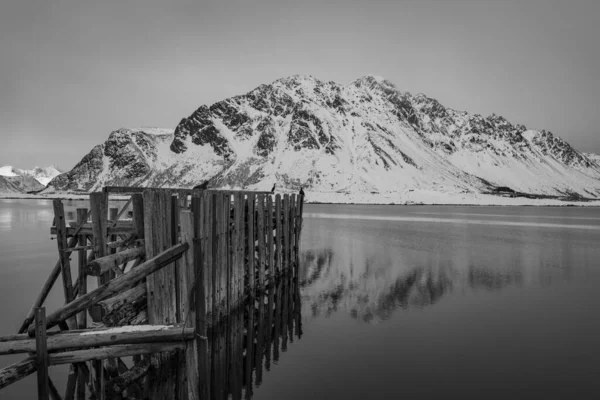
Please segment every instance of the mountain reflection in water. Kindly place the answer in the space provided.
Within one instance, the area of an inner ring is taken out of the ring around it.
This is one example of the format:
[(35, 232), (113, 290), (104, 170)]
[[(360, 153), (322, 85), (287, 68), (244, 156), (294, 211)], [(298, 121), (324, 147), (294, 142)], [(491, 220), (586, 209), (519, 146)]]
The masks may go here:
[[(352, 318), (369, 323), (374, 323), (387, 320), (396, 309), (406, 309), (410, 307), (426, 307), (436, 303), (453, 290), (479, 290), (498, 291), (512, 285), (522, 285), (524, 281), (523, 270), (509, 263), (507, 268), (500, 269), (472, 264), (457, 266), (450, 260), (443, 262), (435, 262), (430, 258), (429, 263), (410, 266), (399, 265), (397, 261), (385, 256), (370, 256), (361, 261), (354, 258), (346, 261), (330, 248), (315, 250), (301, 252), (299, 270), (300, 284), (305, 305), (312, 317), (329, 316), (338, 311), (347, 312)], [(558, 263), (546, 263), (545, 267), (558, 268)]]

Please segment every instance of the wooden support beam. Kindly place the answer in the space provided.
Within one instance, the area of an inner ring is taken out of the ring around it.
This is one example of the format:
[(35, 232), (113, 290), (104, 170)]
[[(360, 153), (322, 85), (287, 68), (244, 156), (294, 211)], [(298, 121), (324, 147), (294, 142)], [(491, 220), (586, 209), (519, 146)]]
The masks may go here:
[[(47, 352), (54, 352), (69, 349), (128, 344), (136, 344), (190, 340), (194, 338), (194, 329), (190, 327), (186, 328), (180, 325), (138, 325), (134, 327), (130, 326), (88, 330), (79, 330), (58, 332), (45, 338)], [(34, 339), (21, 337), (19, 340), (0, 342), (0, 355), (36, 352), (38, 337)]]
[[(77, 292), (76, 296), (84, 296), (87, 292), (87, 276), (85, 270), (87, 262), (87, 250), (80, 250), (78, 253), (78, 273)], [(78, 376), (77, 379), (77, 400), (85, 400), (85, 386), (86, 382), (90, 378), (86, 375), (86, 371), (80, 365), (75, 370)], [(84, 310), (77, 315), (77, 329), (87, 329), (87, 310)], [(87, 220), (88, 210), (84, 208), (77, 208), (77, 219), (80, 226), (86, 223)], [(84, 235), (79, 235), (79, 246), (85, 246), (87, 242), (87, 237)], [(75, 367), (73, 364), (71, 368)]]
[[(90, 194), (90, 203), (92, 214), (92, 227), (96, 257), (103, 257), (107, 255), (107, 246), (106, 248), (108, 229), (108, 222), (107, 218), (108, 208), (108, 197), (106, 193), (99, 192)], [(104, 284), (105, 282), (99, 280), (99, 284)]]
[(36, 371), (36, 356), (31, 356), (23, 360), (13, 364), (0, 370), (0, 390), (7, 386), (20, 380), (30, 375)]
[[(206, 302), (207, 294), (207, 282), (211, 278), (205, 273), (207, 272), (206, 255), (206, 247), (205, 226), (204, 222), (206, 219), (205, 204), (208, 197), (192, 196), (192, 211), (193, 225), (194, 251), (192, 260), (186, 259), (188, 263), (192, 261), (192, 265), (187, 265), (187, 275), (190, 280), (194, 279), (195, 295), (190, 301), (190, 314), (194, 316), (194, 322), (197, 338), (207, 335), (207, 306)], [(198, 379), (191, 382), (192, 386), (196, 386), (196, 390), (189, 391), (192, 393), (197, 392), (197, 399), (210, 399), (210, 366), (208, 350), (208, 342), (196, 340), (195, 344), (196, 352), (196, 363), (195, 372), (188, 370), (188, 374), (198, 375)], [(187, 237), (189, 242), (190, 233), (188, 223), (182, 214), (182, 237)], [(189, 357), (189, 353), (185, 355)]]
[[(121, 235), (126, 234), (131, 234), (133, 230), (133, 224), (120, 224), (114, 227), (107, 227), (107, 234)], [(80, 233), (88, 235), (94, 235), (93, 228), (89, 225), (79, 230), (74, 227), (67, 227), (66, 230), (67, 237), (71, 237), (76, 236)], [(57, 234), (57, 228), (53, 226), (50, 230), (50, 234), (54, 235)]]
[(146, 285), (142, 283), (137, 285), (130, 289), (124, 291), (116, 295), (101, 301), (97, 303), (104, 311), (106, 315), (107, 315), (123, 307), (124, 305), (136, 302), (142, 299), (145, 299), (147, 291), (146, 290)]
[[(87, 262), (87, 250), (79, 250), (78, 255), (78, 297), (87, 294), (87, 278), (85, 270)], [(78, 325), (77, 323), (79, 329), (85, 329), (87, 326), (87, 311), (85, 310), (77, 315)], [(77, 208), (77, 218), (80, 225), (85, 224), (88, 214), (88, 210), (84, 208)], [(87, 241), (86, 235), (79, 235), (79, 245), (84, 246)]]
[(64, 211), (64, 207), (60, 199), (55, 199), (53, 202), (53, 206), (56, 224), (57, 234), (57, 242), (61, 267), (61, 274), (63, 282), (63, 287), (65, 302), (68, 303), (72, 301), (74, 297), (73, 294), (73, 287), (70, 264), (70, 258), (68, 253), (61, 251), (68, 247), (66, 232), (66, 224)]
[[(100, 301), (115, 295), (134, 285), (142, 279), (168, 265), (180, 257), (190, 247), (187, 243), (175, 245), (171, 248), (166, 250), (132, 270), (122, 275), (64, 306), (53, 313), (47, 318), (47, 327), (49, 328)], [(34, 330), (30, 326), (29, 335), (34, 336)]]
[(93, 276), (100, 276), (120, 265), (145, 256), (145, 249), (142, 247), (138, 247), (125, 250), (121, 252), (108, 255), (103, 257), (97, 258), (88, 264), (86, 268), (86, 274)]
[[(38, 398), (41, 400), (49, 400), (48, 373), (48, 356), (46, 340), (46, 319), (45, 308), (37, 308), (35, 314), (35, 329), (36, 335), (35, 344), (37, 379)], [(57, 215), (57, 224), (60, 224), (60, 215)], [(64, 214), (63, 216), (63, 224), (64, 222)]]
[(148, 354), (172, 351), (185, 348), (185, 342), (168, 342), (166, 343), (156, 343), (125, 345), (119, 345), (82, 350), (78, 350), (51, 354), (49, 356), (49, 361), (50, 365), (56, 365), (83, 362), (93, 360), (101, 360), (109, 358), (124, 357), (143, 354)]
[[(144, 213), (145, 246), (146, 258), (152, 257), (171, 246), (171, 194), (164, 191), (145, 191), (143, 195)], [(148, 312), (150, 324), (176, 323), (176, 296), (174, 292), (175, 270), (173, 263), (147, 279), (148, 301)]]

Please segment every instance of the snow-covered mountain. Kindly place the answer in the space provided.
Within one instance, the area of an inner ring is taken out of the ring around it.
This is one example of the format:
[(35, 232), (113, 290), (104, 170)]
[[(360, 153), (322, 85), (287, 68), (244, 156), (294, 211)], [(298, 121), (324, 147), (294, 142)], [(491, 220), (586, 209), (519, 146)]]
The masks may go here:
[(0, 193), (24, 193), (41, 190), (55, 177), (62, 173), (53, 166), (42, 168), (37, 166), (31, 170), (24, 170), (8, 165), (0, 167), (0, 178), (2, 182), (0, 185)]
[(488, 192), (497, 187), (505, 186), (520, 192), (553, 195), (577, 195), (589, 198), (600, 198), (600, 157), (579, 152), (550, 132), (533, 130), (514, 124), (495, 114), (485, 117), (445, 107), (437, 101), (422, 94), (413, 95), (399, 90), (384, 78), (368, 75), (345, 86), (332, 82), (323, 82), (311, 76), (291, 76), (257, 88), (248, 93), (221, 101), (209, 106), (204, 105), (180, 122), (174, 131), (143, 128), (118, 130), (111, 133), (107, 141), (95, 147), (70, 171), (51, 180), (48, 191), (94, 191), (105, 185), (128, 185), (178, 187), (190, 187), (210, 179), (210, 187), (268, 189), (276, 182), (283, 189), (298, 190), (300, 186), (313, 193), (391, 194), (400, 200), (414, 190), (451, 194)]

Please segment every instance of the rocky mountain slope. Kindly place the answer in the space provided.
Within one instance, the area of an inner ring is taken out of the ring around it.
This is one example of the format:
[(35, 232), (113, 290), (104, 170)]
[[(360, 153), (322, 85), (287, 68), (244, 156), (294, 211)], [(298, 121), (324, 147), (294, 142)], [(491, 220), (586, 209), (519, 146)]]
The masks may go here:
[(493, 191), (496, 187), (507, 187), (516, 191), (548, 195), (576, 195), (589, 198), (600, 198), (600, 157), (579, 152), (551, 132), (531, 130), (493, 114), (486, 117), (445, 107), (437, 101), (422, 94), (413, 95), (399, 90), (385, 79), (368, 75), (345, 86), (332, 82), (323, 82), (310, 76), (293, 76), (260, 86), (248, 93), (221, 101), (209, 106), (204, 105), (180, 122), (174, 131), (155, 129), (122, 129), (112, 132), (106, 142), (95, 147), (70, 171), (52, 180), (47, 191), (94, 191), (105, 185), (130, 185), (176, 187), (190, 187), (210, 179), (210, 187), (268, 189), (276, 182), (283, 189), (298, 190), (300, 186), (313, 193), (391, 194), (400, 201), (411, 191), (450, 194), (474, 194)]
[(36, 167), (31, 170), (25, 170), (13, 167), (14, 166), (2, 166), (0, 169), (0, 193), (8, 193), (12, 194), (19, 193), (25, 193), (37, 191), (44, 189), (49, 182), (55, 177), (62, 173), (52, 166), (44, 168)]

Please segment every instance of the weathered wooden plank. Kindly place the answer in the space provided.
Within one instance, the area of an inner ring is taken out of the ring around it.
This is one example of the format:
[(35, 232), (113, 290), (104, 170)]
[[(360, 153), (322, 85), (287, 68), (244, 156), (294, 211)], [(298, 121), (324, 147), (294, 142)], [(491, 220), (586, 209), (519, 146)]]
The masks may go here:
[(254, 364), (256, 371), (255, 379), (255, 383), (257, 386), (261, 384), (262, 380), (262, 361), (264, 352), (265, 322), (265, 294), (264, 290), (259, 290), (257, 293), (257, 305), (258, 309), (257, 318), (256, 347), (254, 353)]
[[(35, 314), (35, 330), (36, 334), (35, 345), (37, 372), (37, 380), (38, 398), (41, 400), (49, 400), (48, 375), (48, 356), (46, 342), (46, 319), (45, 308), (37, 308)], [(59, 213), (57, 216), (57, 223), (60, 227), (60, 219), (61, 217)], [(64, 225), (64, 213), (62, 217)]]
[[(65, 305), (47, 317), (47, 327), (49, 328), (70, 317), (90, 306), (100, 301), (115, 295), (134, 285), (142, 279), (168, 265), (181, 256), (189, 247), (187, 243), (175, 245), (142, 264), (138, 267), (118, 277), (104, 285), (76, 299), (70, 303)], [(33, 327), (30, 327), (29, 333), (33, 336), (34, 332)]]
[(235, 387), (233, 393), (233, 399), (237, 400), (241, 399), (243, 382), (244, 360), (243, 361), (244, 321), (244, 310), (242, 306), (244, 301), (245, 291), (246, 264), (245, 259), (246, 237), (246, 202), (244, 193), (236, 193), (237, 202), (236, 207), (237, 247), (237, 263), (236, 267), (237, 277), (237, 295), (236, 312), (234, 315), (236, 325), (235, 328), (237, 333), (234, 345), (235, 349)]
[[(193, 272), (194, 276), (195, 295), (194, 298), (195, 317), (194, 322), (197, 335), (206, 337), (207, 333), (206, 308), (206, 279), (205, 258), (204, 254), (206, 250), (203, 245), (204, 225), (204, 198), (195, 194), (192, 198), (192, 209), (194, 245), (194, 254), (192, 268), (193, 271), (188, 271), (188, 278)], [(196, 371), (199, 379), (190, 383), (197, 385), (197, 391), (200, 399), (209, 399), (210, 377), (209, 373), (208, 346), (207, 341), (196, 341)], [(182, 232), (188, 232), (187, 226), (182, 225)]]
[(288, 278), (289, 274), (287, 271), (283, 273), (281, 281), (281, 289), (282, 293), (281, 300), (281, 326), (280, 330), (281, 334), (281, 350), (285, 352), (287, 349), (287, 344), (288, 332), (287, 328), (289, 303), (288, 302), (289, 297), (288, 295), (289, 285), (288, 287), (289, 282)]
[[(87, 278), (85, 270), (87, 259), (87, 250), (79, 250), (78, 255), (78, 297), (87, 294)], [(85, 329), (87, 326), (87, 311), (85, 310), (77, 315), (78, 325), (77, 323), (79, 329)], [(85, 223), (88, 214), (88, 210), (84, 208), (77, 208), (77, 219), (80, 224)], [(87, 239), (85, 235), (79, 235), (79, 245), (82, 246), (87, 243)]]
[[(163, 251), (171, 246), (171, 205), (172, 199), (170, 193), (165, 191), (144, 191), (143, 195), (144, 211), (144, 229), (146, 258), (148, 259)], [(175, 266), (171, 264), (153, 274), (146, 280), (148, 292), (148, 317), (151, 324), (168, 324), (176, 322), (176, 316), (175, 273)]]
[[(78, 250), (78, 279), (77, 286), (78, 290), (77, 296), (84, 296), (87, 292), (87, 276), (85, 270), (87, 263), (87, 250)], [(76, 368), (77, 376), (77, 400), (85, 400), (85, 385), (88, 378), (83, 368)], [(77, 315), (77, 329), (85, 329), (87, 326), (87, 310), (84, 310)], [(86, 223), (88, 212), (86, 208), (77, 208), (77, 221), (80, 226)], [(87, 243), (87, 237), (84, 235), (79, 235), (79, 245), (84, 247)]]
[(214, 234), (212, 221), (214, 216), (213, 211), (213, 198), (212, 194), (204, 193), (204, 207), (203, 220), (202, 224), (203, 228), (204, 257), (205, 257), (204, 263), (205, 267), (206, 277), (205, 281), (207, 301), (207, 313), (210, 313), (209, 326), (214, 318), (214, 291), (213, 260), (213, 248)]
[(98, 258), (87, 264), (86, 271), (88, 275), (95, 276), (99, 276), (104, 275), (107, 271), (112, 271), (114, 267), (120, 268), (119, 266), (128, 262), (145, 256), (145, 248), (141, 247), (127, 249), (123, 251)]
[(109, 314), (121, 308), (125, 305), (146, 298), (146, 285), (142, 284), (138, 284), (132, 288), (124, 291), (116, 295), (101, 301), (97, 303), (104, 310), (105, 314)]
[(0, 370), (0, 390), (7, 386), (36, 372), (36, 356), (31, 356), (23, 360), (13, 364)]
[[(106, 234), (113, 234), (118, 235), (131, 234), (133, 230), (133, 226), (131, 224), (127, 225), (118, 225), (115, 227), (107, 227)], [(88, 235), (94, 235), (94, 230), (90, 227), (85, 227), (79, 230), (74, 227), (67, 227), (66, 229), (67, 237), (72, 237), (76, 236), (81, 233)], [(52, 227), (50, 230), (50, 234), (54, 235), (58, 232), (56, 227)]]
[(274, 268), (275, 276), (277, 277), (281, 274), (282, 258), (282, 232), (281, 195), (277, 194), (275, 198), (275, 216), (276, 220), (275, 235), (275, 247), (274, 264)]
[(133, 234), (139, 239), (144, 238), (145, 231), (144, 226), (144, 216), (143, 193), (136, 193), (131, 196), (133, 214), (132, 215), (132, 224)]
[(64, 207), (60, 199), (55, 199), (53, 202), (53, 206), (57, 232), (57, 242), (61, 266), (61, 272), (65, 302), (69, 302), (73, 300), (73, 290), (69, 254), (60, 250), (70, 247), (68, 245), (66, 233), (66, 222), (64, 212)]
[[(194, 339), (194, 329), (190, 327), (183, 327), (179, 325), (137, 325), (135, 330), (131, 330), (131, 326), (89, 330), (64, 331), (46, 337), (46, 348), (49, 353), (67, 349), (71, 349), (128, 344), (137, 344), (189, 340)], [(36, 352), (38, 336), (34, 339), (18, 340), (0, 343), (0, 354), (12, 354)]]
[(268, 253), (266, 257), (267, 259), (267, 268), (269, 272), (268, 278), (267, 289), (266, 323), (264, 348), (265, 356), (265, 368), (270, 370), (271, 353), (272, 331), (274, 312), (275, 290), (276, 280), (274, 268), (274, 252), (275, 254), (273, 235), (273, 216), (272, 197), (267, 195), (266, 210), (266, 217), (267, 227), (266, 225), (267, 243), (266, 248)]
[(290, 239), (289, 235), (290, 231), (289, 223), (290, 201), (289, 194), (284, 194), (283, 201), (283, 241), (282, 262), (284, 274), (289, 274), (289, 255)]
[(49, 355), (49, 361), (50, 365), (56, 365), (81, 362), (111, 358), (133, 356), (133, 355), (169, 352), (176, 350), (185, 348), (185, 342), (168, 342), (166, 343), (156, 343), (125, 345), (117, 345), (83, 350), (79, 350), (57, 353)]
[(224, 284), (223, 279), (223, 243), (224, 239), (223, 230), (223, 197), (221, 194), (213, 193), (212, 198), (213, 205), (211, 211), (214, 236), (212, 249), (213, 255), (213, 279), (214, 287), (213, 328), (213, 344), (212, 351), (213, 373), (212, 380), (213, 388), (211, 391), (215, 398), (219, 399), (223, 398), (223, 382), (224, 378), (222, 368), (223, 364), (222, 331), (223, 324), (222, 319), (225, 311), (224, 306), (224, 301), (225, 293), (223, 293)]
[(200, 400), (200, 376), (198, 354), (198, 342), (195, 337), (196, 334), (206, 336), (204, 332), (200, 333), (197, 326), (197, 299), (204, 294), (200, 290), (199, 280), (196, 275), (195, 262), (194, 260), (197, 253), (197, 249), (198, 245), (194, 239), (194, 214), (190, 211), (181, 211), (179, 217), (181, 228), (181, 243), (187, 243), (191, 247), (184, 255), (180, 264), (180, 287), (182, 291), (180, 298), (180, 308), (185, 326), (192, 329), (194, 333), (194, 340), (187, 343), (185, 352), (187, 387), (188, 396), (190, 400)]
[(293, 311), (294, 287), (293, 283), (295, 278), (294, 274), (295, 270), (295, 248), (294, 244), (295, 238), (294, 236), (295, 232), (296, 199), (296, 195), (292, 194), (290, 197), (289, 226), (289, 248), (288, 252), (289, 262), (288, 285), (288, 323), (287, 323), (290, 342), (293, 342), (293, 327), (294, 315)]
[(247, 246), (248, 268), (247, 274), (248, 278), (248, 287), (253, 298), (254, 295), (256, 275), (255, 270), (255, 220), (255, 195), (252, 193), (248, 193), (247, 204), (248, 213), (247, 216)]
[[(96, 257), (102, 257), (108, 254), (106, 245), (107, 241), (108, 227), (107, 215), (108, 211), (108, 197), (106, 193), (90, 193), (90, 203), (92, 214), (92, 229), (94, 237), (93, 236)], [(102, 281), (98, 283), (100, 284), (106, 283)]]
[(265, 277), (265, 217), (264, 210), (265, 200), (264, 195), (259, 194), (257, 197), (257, 225), (258, 247), (258, 251), (257, 253), (258, 257), (257, 261), (258, 273), (258, 288), (260, 291), (264, 291)]
[(273, 264), (274, 253), (273, 242), (273, 201), (272, 196), (266, 196), (265, 215), (266, 226), (265, 227), (266, 242), (265, 247), (265, 265), (266, 275), (269, 282), (274, 282)]

